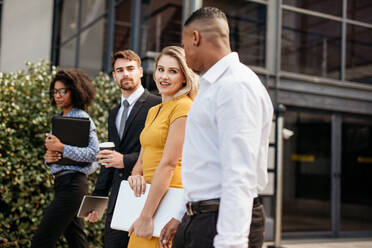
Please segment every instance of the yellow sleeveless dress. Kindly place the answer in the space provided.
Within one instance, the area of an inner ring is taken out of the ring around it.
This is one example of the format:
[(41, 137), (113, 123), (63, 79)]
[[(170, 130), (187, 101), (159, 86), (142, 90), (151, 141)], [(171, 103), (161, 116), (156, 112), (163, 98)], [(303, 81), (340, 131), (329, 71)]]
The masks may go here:
[[(187, 96), (181, 96), (168, 102), (162, 103), (151, 108), (148, 113), (144, 128), (140, 136), (141, 145), (144, 150), (143, 159), (143, 175), (147, 183), (151, 184), (154, 173), (161, 159), (168, 134), (168, 131), (171, 124), (178, 118), (187, 116), (193, 100)], [(128, 245), (129, 248), (155, 248), (159, 247), (158, 238), (154, 237), (150, 240), (138, 237), (132, 234)], [(181, 156), (180, 156), (169, 187), (182, 188), (181, 173)]]

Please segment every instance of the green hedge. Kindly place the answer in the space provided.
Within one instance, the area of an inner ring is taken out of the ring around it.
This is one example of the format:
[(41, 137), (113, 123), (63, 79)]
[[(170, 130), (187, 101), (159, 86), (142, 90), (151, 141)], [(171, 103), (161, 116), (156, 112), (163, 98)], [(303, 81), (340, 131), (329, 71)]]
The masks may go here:
[[(44, 148), (44, 134), (49, 131), (51, 116), (60, 110), (51, 107), (48, 94), (49, 84), (57, 69), (44, 61), (37, 64), (26, 62), (27, 70), (11, 73), (0, 73), (0, 247), (29, 247), (34, 233), (43, 215), (43, 211), (49, 204), (53, 196), (53, 180), (48, 170), (43, 164)], [(96, 101), (90, 108), (88, 112), (96, 124), (99, 141), (107, 141), (107, 122), (109, 110), (120, 101), (119, 91), (115, 83), (106, 75), (101, 73), (93, 79), (97, 90)], [(94, 224), (86, 224), (86, 232), (88, 236), (90, 247), (102, 247), (102, 238), (104, 227), (104, 220)], [(89, 177), (90, 192), (92, 191), (98, 172)], [(63, 238), (58, 243), (57, 247), (67, 247), (66, 242)]]

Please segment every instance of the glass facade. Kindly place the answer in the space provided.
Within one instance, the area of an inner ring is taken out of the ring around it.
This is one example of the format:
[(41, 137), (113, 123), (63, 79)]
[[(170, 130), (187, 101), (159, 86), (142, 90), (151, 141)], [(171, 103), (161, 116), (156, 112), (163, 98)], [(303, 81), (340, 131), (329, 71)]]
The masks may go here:
[(302, 1), (294, 0), (283, 0), (283, 4), (288, 5), (312, 11), (320, 12), (328, 14), (337, 16), (341, 16), (342, 12), (342, 4), (343, 0), (321, 0), (323, 1), (315, 0), (300, 0)]
[(314, 231), (328, 231), (331, 229), (330, 224), (330, 191), (331, 153), (331, 120), (330, 116), (326, 114), (297, 111), (286, 111), (284, 118), (284, 127), (294, 132), (294, 136), (284, 142), (283, 167), (283, 232)]
[[(1, 48), (1, 44), (2, 36), (1, 37), (2, 31), (1, 33), (2, 29), (1, 31), (2, 21), (2, 8), (3, 2), (4, 1), (0, 0), (0, 46)], [(1, 57), (1, 52), (0, 55)]]
[(351, 81), (368, 84), (372, 85), (372, 29), (354, 25), (349, 24), (347, 27), (346, 64), (345, 76), (346, 80)]
[(229, 20), (230, 34), (230, 42), (232, 50), (238, 52), (240, 56), (240, 59), (244, 64), (265, 67), (266, 43), (267, 15), (267, 5), (265, 4), (258, 3), (241, 0), (231, 1), (225, 0), (219, 1), (206, 0), (202, 2), (204, 6), (214, 6), (219, 8), (225, 12)]
[(182, 22), (183, 0), (143, 0), (141, 3), (141, 9), (142, 13), (141, 18), (141, 26), (140, 33), (141, 35), (140, 48), (139, 52), (141, 56), (144, 70), (143, 85), (151, 91), (156, 92), (157, 90), (153, 77), (154, 63), (155, 58), (161, 51), (163, 47), (174, 45), (181, 46), (182, 38)]
[[(346, 16), (342, 15), (343, 0), (335, 0), (318, 1), (312, 0), (301, 1), (291, 0), (283, 0), (282, 29), (281, 52), (282, 56), (281, 65), (281, 70), (289, 72), (339, 80), (344, 80), (352, 82), (356, 82), (370, 85), (372, 81), (372, 77), (371, 73), (372, 65), (371, 57), (372, 43), (370, 38), (372, 34), (372, 15), (370, 15), (372, 8), (372, 2), (367, 0), (348, 0), (346, 7)], [(342, 54), (345, 54), (346, 61), (343, 66), (342, 59)], [(345, 32), (342, 32), (342, 28), (343, 22), (346, 23)], [(347, 42), (345, 44), (341, 43), (343, 39)]]
[(351, 117), (343, 119), (342, 132), (342, 159), (341, 188), (341, 231), (361, 231), (372, 230), (372, 180), (370, 180), (370, 176), (372, 173), (372, 119), (350, 118)]
[(368, 0), (348, 0), (347, 3), (347, 18), (358, 21), (367, 23), (372, 24), (372, 14), (371, 16), (372, 10), (372, 1)]
[(56, 63), (63, 68), (80, 68), (84, 70), (90, 75), (94, 75), (102, 70), (102, 61), (104, 50), (104, 40), (105, 26), (106, 22), (104, 16), (106, 9), (105, 1), (90, 0), (86, 1), (65, 0), (60, 3), (61, 19), (56, 21), (59, 22), (60, 28), (58, 36), (59, 38), (54, 46), (58, 50), (55, 63)]
[(182, 0), (149, 0), (147, 1), (142, 1), (142, 7), (143, 15), (142, 13), (141, 40), (142, 40), (140, 53), (144, 55), (149, 51), (152, 52), (160, 52), (164, 47), (172, 45), (181, 45), (182, 15)]
[(132, 1), (121, 1), (121, 3), (120, 4), (116, 6), (115, 10), (114, 39), (114, 45), (113, 52), (120, 50), (130, 49), (130, 45), (131, 25), (131, 17)]
[(282, 70), (292, 72), (330, 78), (339, 79), (340, 75), (341, 33), (341, 23), (335, 21), (295, 12), (291, 11), (283, 10), (282, 41), (282, 56), (281, 66)]

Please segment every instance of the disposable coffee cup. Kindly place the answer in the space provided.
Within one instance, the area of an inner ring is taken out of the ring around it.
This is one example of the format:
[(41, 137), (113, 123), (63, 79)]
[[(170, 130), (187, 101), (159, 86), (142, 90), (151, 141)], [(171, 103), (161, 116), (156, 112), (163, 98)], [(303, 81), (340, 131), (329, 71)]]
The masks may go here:
[[(99, 149), (100, 151), (105, 150), (115, 150), (115, 144), (112, 142), (104, 142), (99, 144)], [(102, 163), (102, 165), (107, 165), (104, 163)]]
[(99, 144), (99, 149), (100, 151), (105, 150), (115, 150), (115, 144), (112, 142), (104, 142)]

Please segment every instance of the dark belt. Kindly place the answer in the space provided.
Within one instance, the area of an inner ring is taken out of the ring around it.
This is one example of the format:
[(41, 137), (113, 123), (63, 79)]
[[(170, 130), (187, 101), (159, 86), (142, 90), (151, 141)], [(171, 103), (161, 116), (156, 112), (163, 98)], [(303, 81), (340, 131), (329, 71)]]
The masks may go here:
[(67, 174), (77, 173), (79, 173), (81, 172), (70, 170), (65, 170), (58, 172), (52, 175), (56, 178)]
[[(187, 202), (186, 205), (187, 215), (191, 216), (193, 215), (211, 212), (217, 212), (219, 208), (220, 199), (213, 199), (209, 200), (205, 200), (196, 202)], [(256, 207), (262, 204), (260, 198), (256, 197), (253, 201), (253, 207)]]

